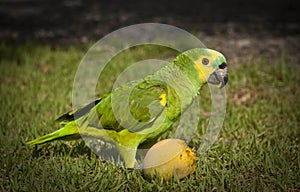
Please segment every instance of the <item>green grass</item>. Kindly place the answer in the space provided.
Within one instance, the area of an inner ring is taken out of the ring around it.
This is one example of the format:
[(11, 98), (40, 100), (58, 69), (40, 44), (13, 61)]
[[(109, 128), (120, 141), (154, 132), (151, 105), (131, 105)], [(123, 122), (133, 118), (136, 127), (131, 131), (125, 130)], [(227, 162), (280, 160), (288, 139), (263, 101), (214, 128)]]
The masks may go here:
[[(87, 48), (83, 47), (53, 48), (47, 46), (31, 45), (23, 45), (15, 46), (1, 44), (0, 49), (0, 91), (1, 96), (0, 105), (0, 138), (1, 142), (0, 155), (0, 191), (205, 191), (300, 191), (299, 153), (300, 123), (300, 89), (299, 66), (288, 63), (284, 54), (280, 55), (276, 61), (269, 61), (263, 57), (256, 59), (251, 62), (238, 65), (230, 65), (230, 58), (228, 58), (230, 69), (230, 81), (226, 88), (228, 101), (226, 117), (217, 142), (205, 153), (200, 155), (196, 172), (189, 177), (179, 181), (175, 179), (167, 183), (157, 178), (151, 181), (144, 180), (138, 170), (131, 171), (116, 167), (108, 163), (101, 161), (81, 141), (63, 142), (58, 141), (35, 147), (25, 145), (25, 142), (55, 130), (60, 127), (53, 122), (56, 117), (71, 108), (72, 84), (78, 65)], [(136, 61), (142, 58), (169, 58), (174, 56), (174, 52), (161, 50), (151, 46), (135, 50), (129, 54), (120, 55), (114, 62), (126, 61), (128, 63)], [(201, 139), (209, 118), (202, 115), (199, 123), (198, 132), (192, 143), (195, 147), (199, 146)], [(209, 92), (207, 88), (203, 92), (200, 102), (205, 111), (209, 111)], [(98, 93), (102, 94), (111, 87), (112, 83), (99, 82)], [(117, 69), (113, 68), (103, 75), (108, 82), (112, 82), (116, 79), (108, 73), (117, 73)]]

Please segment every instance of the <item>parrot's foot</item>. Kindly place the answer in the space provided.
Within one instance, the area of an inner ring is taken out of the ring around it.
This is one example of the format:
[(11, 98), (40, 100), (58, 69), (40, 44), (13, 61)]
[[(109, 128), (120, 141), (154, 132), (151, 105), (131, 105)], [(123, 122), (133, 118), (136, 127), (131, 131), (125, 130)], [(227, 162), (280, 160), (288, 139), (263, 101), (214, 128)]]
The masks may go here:
[(127, 170), (132, 170), (139, 169), (140, 170), (142, 168), (140, 164), (135, 160), (134, 166), (132, 167), (126, 167)]

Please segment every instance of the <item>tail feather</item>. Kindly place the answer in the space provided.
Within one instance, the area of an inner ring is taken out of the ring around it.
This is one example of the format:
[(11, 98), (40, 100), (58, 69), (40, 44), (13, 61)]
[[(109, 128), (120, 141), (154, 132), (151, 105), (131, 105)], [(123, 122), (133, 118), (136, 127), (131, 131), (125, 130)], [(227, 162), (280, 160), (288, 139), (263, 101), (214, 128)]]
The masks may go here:
[(62, 128), (56, 131), (46, 135), (33, 140), (26, 143), (26, 144), (30, 145), (41, 144), (52, 141), (57, 140), (73, 140), (81, 138), (77, 127), (75, 122), (70, 122), (70, 123), (66, 125)]

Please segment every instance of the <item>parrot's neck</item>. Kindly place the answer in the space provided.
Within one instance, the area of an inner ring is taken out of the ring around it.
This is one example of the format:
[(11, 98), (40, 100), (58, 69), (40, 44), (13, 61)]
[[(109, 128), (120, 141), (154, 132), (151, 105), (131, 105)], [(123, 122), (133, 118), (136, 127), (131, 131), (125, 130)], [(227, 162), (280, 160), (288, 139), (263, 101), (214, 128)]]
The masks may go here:
[(154, 74), (155, 78), (164, 82), (168, 88), (168, 92), (170, 93), (171, 92), (175, 94), (177, 99), (179, 99), (182, 107), (186, 107), (191, 104), (193, 100), (199, 93), (201, 87), (200, 87), (198, 82), (193, 82), (187, 74), (182, 70), (178, 67), (174, 65), (167, 65), (156, 73)]
[(189, 80), (189, 84), (192, 85), (196, 93), (195, 96), (199, 94), (202, 87), (202, 86), (206, 84), (206, 80), (202, 79), (199, 76), (199, 72), (195, 69), (194, 65), (195, 66), (194, 62), (188, 57), (185, 55), (182, 54), (177, 57), (170, 63), (172, 64), (167, 66), (167, 67), (172, 68), (177, 68), (181, 73), (184, 76)]

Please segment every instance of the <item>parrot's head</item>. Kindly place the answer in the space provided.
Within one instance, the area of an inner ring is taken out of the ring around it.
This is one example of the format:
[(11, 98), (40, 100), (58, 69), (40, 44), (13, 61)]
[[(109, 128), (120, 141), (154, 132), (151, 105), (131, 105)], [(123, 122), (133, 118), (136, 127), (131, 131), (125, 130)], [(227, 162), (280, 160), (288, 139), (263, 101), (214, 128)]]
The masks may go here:
[(192, 80), (197, 81), (197, 84), (201, 86), (206, 83), (217, 85), (218, 89), (224, 87), (228, 81), (228, 77), (227, 64), (225, 57), (220, 53), (214, 50), (205, 48), (196, 48), (183, 52), (181, 58), (177, 58), (181, 61), (181, 68), (188, 72), (192, 79)]

